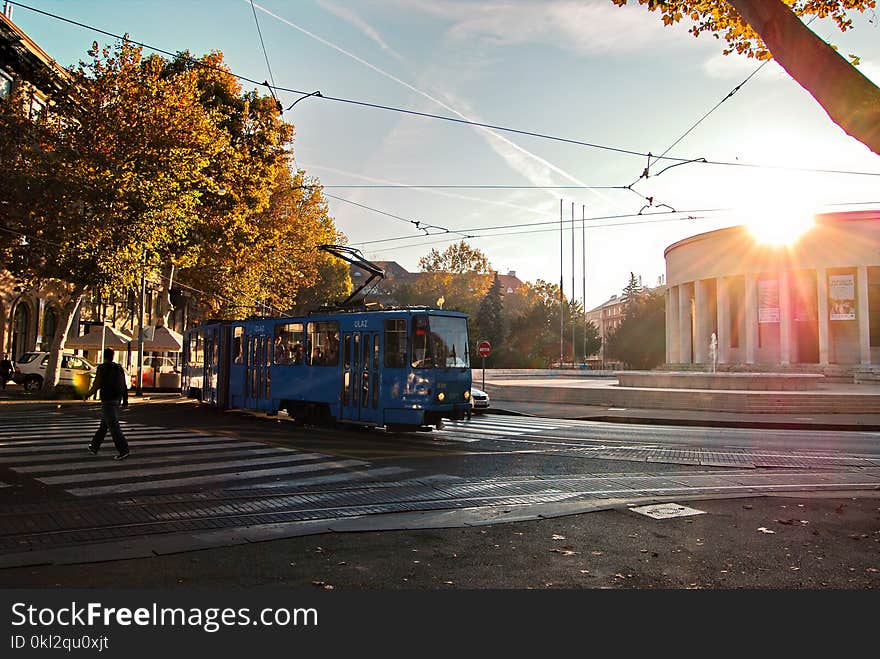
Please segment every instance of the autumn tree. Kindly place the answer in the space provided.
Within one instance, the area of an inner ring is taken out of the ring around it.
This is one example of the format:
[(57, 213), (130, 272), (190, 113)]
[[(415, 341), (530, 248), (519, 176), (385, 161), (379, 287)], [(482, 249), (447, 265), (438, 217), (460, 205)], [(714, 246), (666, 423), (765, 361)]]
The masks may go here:
[(419, 261), (419, 267), (425, 275), (419, 278), (407, 293), (412, 298), (418, 300), (429, 300), (425, 304), (436, 305), (438, 299), (442, 298), (444, 308), (455, 309), (472, 315), (476, 312), (480, 301), (491, 284), (491, 265), (488, 258), (481, 250), (471, 247), (464, 240), (450, 246), (442, 252), (433, 249)]
[(500, 366), (524, 368), (542, 368), (560, 358), (560, 314), (562, 314), (562, 351), (565, 356), (572, 355), (572, 326), (574, 326), (574, 351), (577, 356), (586, 347), (586, 355), (595, 353), (601, 344), (598, 332), (592, 323), (585, 323), (582, 304), (563, 298), (561, 305), (559, 285), (539, 280), (533, 284), (528, 282), (519, 293), (523, 300), (517, 302), (518, 314), (507, 320), (508, 332), (504, 343), (495, 359), (495, 364)]
[(495, 272), (492, 284), (481, 301), (476, 315), (474, 319), (474, 334), (471, 338), (472, 342), (485, 340), (497, 348), (501, 347), (505, 334), (503, 311), (503, 300), (498, 273)]
[(665, 361), (665, 294), (661, 291), (653, 291), (644, 294), (634, 303), (628, 305), (623, 319), (618, 327), (606, 339), (606, 356), (620, 361), (632, 368), (643, 370), (654, 368)]
[[(728, 43), (725, 54), (735, 52), (759, 59), (774, 58), (825, 110), (831, 119), (848, 134), (863, 143), (875, 153), (880, 154), (880, 89), (854, 67), (858, 57), (851, 55), (849, 61), (802, 23), (801, 17), (813, 16), (821, 18), (831, 17), (841, 31), (852, 28), (852, 22), (846, 13), (851, 10), (863, 12), (875, 8), (875, 0), (729, 0), (725, 2), (712, 0), (636, 0), (640, 4), (660, 13), (664, 24), (671, 25), (687, 17), (694, 22), (689, 31), (696, 36), (708, 32)], [(626, 5), (627, 0), (612, 0), (618, 6)]]
[[(123, 293), (140, 275), (144, 253), (162, 253), (178, 240), (197, 213), (202, 191), (207, 187), (205, 166), (225, 144), (212, 113), (199, 102), (199, 92), (194, 75), (165, 76), (165, 61), (158, 57), (143, 57), (140, 49), (126, 42), (101, 50), (95, 42), (87, 60), (70, 71), (70, 85), (51, 98), (50, 111), (35, 121), (25, 115), (21, 98), (0, 104), (0, 156), (6, 177), (4, 183), (5, 257), (4, 264), (27, 285), (54, 288), (62, 309), (52, 347), (43, 390), (52, 391), (60, 372), (60, 356), (73, 317), (86, 292), (98, 291), (106, 295)], [(28, 250), (11, 254), (9, 236), (25, 236)]]
[[(204, 161), (204, 185), (197, 213), (190, 224), (159, 257), (164, 264), (163, 285), (170, 290), (173, 270), (177, 267), (184, 282), (202, 291), (199, 301), (207, 312), (232, 317), (248, 315), (259, 305), (272, 305), (268, 298), (278, 298), (279, 285), (269, 286), (271, 275), (280, 271), (277, 263), (268, 263), (264, 257), (287, 238), (281, 224), (289, 215), (300, 217), (305, 206), (320, 207), (320, 192), (310, 196), (307, 190), (296, 191), (295, 186), (303, 184), (303, 175), (292, 178), (289, 168), (293, 126), (282, 119), (273, 97), (245, 90), (223, 61), (222, 52), (212, 52), (198, 59), (185, 52), (164, 63), (164, 74), (168, 79), (193, 78), (198, 89), (198, 102), (214, 119), (221, 147)], [(296, 260), (288, 249), (275, 260), (288, 259), (293, 272), (286, 281), (300, 281)], [(309, 283), (310, 274), (304, 273), (301, 283)]]

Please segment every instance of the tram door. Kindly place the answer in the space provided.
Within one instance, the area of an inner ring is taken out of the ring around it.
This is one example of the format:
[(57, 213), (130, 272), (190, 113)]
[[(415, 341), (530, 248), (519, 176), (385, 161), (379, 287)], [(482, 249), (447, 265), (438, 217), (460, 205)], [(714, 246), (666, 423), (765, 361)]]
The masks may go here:
[(372, 423), (378, 422), (379, 385), (379, 333), (355, 332), (343, 334), (342, 359), (342, 419)]
[(216, 375), (217, 371), (217, 352), (219, 337), (219, 329), (214, 329), (205, 334), (203, 351), (204, 366), (202, 388), (202, 401), (214, 405), (217, 403), (217, 379)]
[(270, 345), (269, 336), (262, 334), (250, 334), (245, 336), (245, 365), (246, 369), (245, 386), (245, 408), (252, 409), (268, 409), (269, 405), (270, 385), (269, 377), (270, 353)]

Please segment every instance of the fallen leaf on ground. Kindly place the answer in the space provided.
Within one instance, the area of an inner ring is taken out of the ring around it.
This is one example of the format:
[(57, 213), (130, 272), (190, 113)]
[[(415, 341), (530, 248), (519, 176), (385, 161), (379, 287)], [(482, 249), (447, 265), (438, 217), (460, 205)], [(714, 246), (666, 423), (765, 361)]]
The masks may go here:
[(767, 534), (775, 534), (775, 531), (768, 529), (765, 527), (759, 527), (757, 530), (760, 532)]
[(594, 550), (595, 551), (591, 551), (591, 555), (595, 556), (599, 556), (603, 555), (603, 553), (602, 551)]
[(564, 536), (557, 534), (553, 534), (552, 537), (553, 540), (564, 540), (565, 538)]
[(576, 555), (578, 553), (577, 552), (567, 549), (550, 549), (552, 550), (548, 550), (552, 553), (560, 553), (561, 555), (568, 556)]

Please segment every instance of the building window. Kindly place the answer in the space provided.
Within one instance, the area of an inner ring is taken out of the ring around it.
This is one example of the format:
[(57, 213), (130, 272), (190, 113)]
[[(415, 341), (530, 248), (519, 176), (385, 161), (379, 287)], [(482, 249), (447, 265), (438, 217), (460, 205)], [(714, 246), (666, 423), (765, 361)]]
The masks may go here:
[(11, 94), (12, 90), (12, 76), (2, 69), (0, 69), (0, 99), (6, 98)]
[(33, 121), (39, 121), (45, 114), (46, 103), (35, 96), (31, 98), (30, 113), (30, 119)]

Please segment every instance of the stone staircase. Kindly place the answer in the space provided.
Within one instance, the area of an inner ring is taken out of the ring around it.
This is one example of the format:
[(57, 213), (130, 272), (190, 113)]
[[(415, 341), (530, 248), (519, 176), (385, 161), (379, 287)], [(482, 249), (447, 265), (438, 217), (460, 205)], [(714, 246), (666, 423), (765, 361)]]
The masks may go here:
[(880, 366), (874, 365), (865, 365), (854, 368), (853, 372), (853, 382), (857, 384), (876, 384), (880, 383)]
[(527, 385), (495, 385), (486, 383), (491, 397), (514, 402), (546, 402), (611, 407), (727, 412), (747, 414), (789, 414), (807, 416), (818, 414), (880, 414), (880, 394), (860, 393), (845, 394), (819, 391), (813, 392), (754, 392), (598, 387), (594, 388), (554, 387), (531, 387)]

